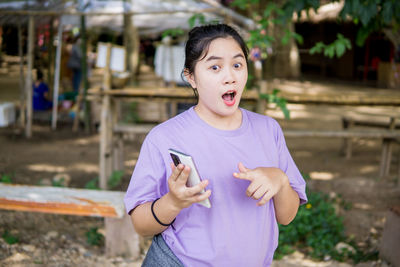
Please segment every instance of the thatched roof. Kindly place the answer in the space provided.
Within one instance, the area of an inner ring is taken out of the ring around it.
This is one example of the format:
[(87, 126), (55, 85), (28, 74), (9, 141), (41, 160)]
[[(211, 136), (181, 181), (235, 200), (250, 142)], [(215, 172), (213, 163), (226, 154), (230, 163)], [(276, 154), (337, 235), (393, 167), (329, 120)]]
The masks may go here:
[(87, 27), (105, 27), (121, 31), (123, 26), (123, 14), (129, 14), (133, 15), (133, 23), (139, 30), (139, 32), (147, 32), (151, 31), (158, 32), (173, 28), (189, 28), (188, 19), (195, 13), (201, 13), (205, 16), (207, 21), (218, 19), (220, 20), (224, 16), (234, 16), (232, 20), (245, 26), (253, 24), (252, 20), (245, 18), (222, 6), (214, 0), (129, 0), (125, 1), (119, 0), (104, 1), (100, 0), (86, 0), (84, 6), (80, 7), (72, 1), (38, 0), (16, 1), (0, 1), (0, 24), (8, 23), (15, 24), (27, 22), (27, 15), (35, 15), (40, 20), (48, 21), (50, 17), (62, 17), (63, 24), (79, 25), (79, 19), (80, 15), (87, 15)]
[(323, 5), (320, 6), (316, 12), (314, 9), (309, 10), (308, 15), (306, 11), (302, 11), (299, 19), (297, 14), (294, 14), (294, 18), (293, 16), (294, 21), (299, 22), (304, 22), (319, 23), (323, 21), (336, 21), (338, 18), (340, 13), (343, 8), (344, 4), (343, 0), (342, 1), (330, 3)]

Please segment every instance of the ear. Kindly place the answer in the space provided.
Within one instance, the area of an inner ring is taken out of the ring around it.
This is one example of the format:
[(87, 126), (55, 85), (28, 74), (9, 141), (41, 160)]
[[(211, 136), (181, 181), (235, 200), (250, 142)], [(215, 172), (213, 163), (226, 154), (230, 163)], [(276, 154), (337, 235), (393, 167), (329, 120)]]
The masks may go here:
[(191, 75), (187, 69), (184, 70), (184, 75), (187, 81), (188, 81), (192, 88), (196, 89), (197, 88), (196, 83), (194, 78), (194, 74), (192, 73)]

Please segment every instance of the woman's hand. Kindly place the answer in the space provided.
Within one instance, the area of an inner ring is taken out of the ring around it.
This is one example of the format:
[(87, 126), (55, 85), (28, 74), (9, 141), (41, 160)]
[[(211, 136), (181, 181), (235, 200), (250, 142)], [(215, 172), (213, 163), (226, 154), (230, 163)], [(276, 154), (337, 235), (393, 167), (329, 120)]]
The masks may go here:
[(208, 198), (211, 194), (211, 190), (207, 190), (204, 194), (199, 194), (208, 184), (208, 180), (204, 180), (198, 184), (192, 187), (187, 187), (186, 184), (191, 170), (189, 166), (184, 166), (183, 164), (179, 164), (176, 168), (171, 162), (172, 173), (168, 180), (169, 191), (166, 195), (170, 200), (174, 207), (178, 210), (188, 207), (194, 203), (200, 202)]
[(248, 169), (241, 163), (238, 164), (239, 169), (239, 173), (235, 173), (232, 175), (236, 178), (250, 181), (250, 185), (248, 187), (246, 191), (247, 196), (257, 200), (262, 199), (256, 204), (259, 206), (266, 204), (269, 200), (277, 194), (285, 185), (289, 185), (288, 178), (284, 172), (278, 168), (270, 167), (261, 167), (253, 169)]

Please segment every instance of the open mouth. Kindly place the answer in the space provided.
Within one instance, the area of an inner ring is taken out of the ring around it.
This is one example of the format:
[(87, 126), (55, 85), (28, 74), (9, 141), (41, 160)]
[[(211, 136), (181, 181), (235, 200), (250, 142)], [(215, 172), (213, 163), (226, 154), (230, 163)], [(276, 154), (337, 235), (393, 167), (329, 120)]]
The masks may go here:
[(236, 94), (236, 91), (230, 91), (226, 92), (223, 96), (222, 94), (222, 98), (226, 101), (232, 101), (234, 98)]
[(224, 102), (227, 106), (232, 106), (234, 105), (236, 101), (235, 102), (236, 91), (232, 90), (229, 91), (222, 95), (222, 98)]

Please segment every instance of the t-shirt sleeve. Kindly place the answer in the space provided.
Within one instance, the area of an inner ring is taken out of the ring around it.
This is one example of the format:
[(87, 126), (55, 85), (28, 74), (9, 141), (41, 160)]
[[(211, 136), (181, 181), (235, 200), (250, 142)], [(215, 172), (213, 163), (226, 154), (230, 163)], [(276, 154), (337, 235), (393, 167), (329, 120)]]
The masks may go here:
[(306, 189), (306, 184), (292, 157), (287, 147), (283, 133), (281, 128), (278, 123), (274, 120), (275, 126), (275, 136), (278, 150), (279, 158), (279, 168), (286, 173), (287, 177), (288, 176), (291, 187), (298, 193), (300, 200), (300, 204), (303, 204), (307, 202)]
[(127, 213), (129, 213), (138, 206), (144, 203), (152, 201), (164, 195), (167, 191), (166, 167), (161, 154), (158, 149), (151, 141), (146, 138), (141, 148), (139, 157), (134, 170), (126, 193), (124, 198), (124, 202)]

